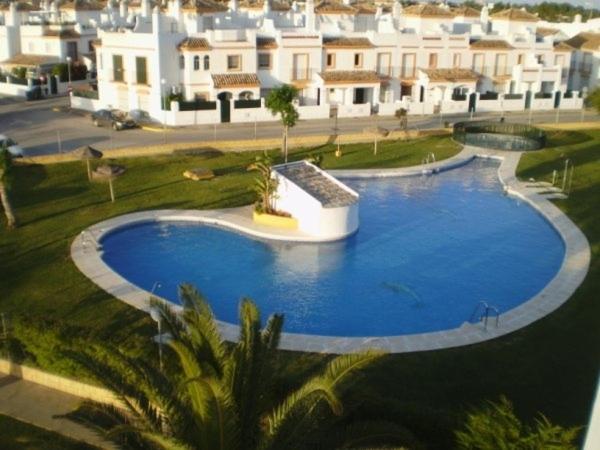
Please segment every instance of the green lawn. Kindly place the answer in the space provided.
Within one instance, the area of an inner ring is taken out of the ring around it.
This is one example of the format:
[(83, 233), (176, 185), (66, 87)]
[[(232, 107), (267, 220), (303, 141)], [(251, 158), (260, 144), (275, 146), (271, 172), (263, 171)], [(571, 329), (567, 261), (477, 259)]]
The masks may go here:
[(94, 450), (96, 447), (64, 437), (56, 433), (48, 431), (0, 414), (0, 448), (3, 450)]
[[(598, 372), (598, 349), (600, 341), (600, 304), (595, 300), (600, 287), (599, 241), (600, 130), (550, 133), (549, 149), (524, 155), (518, 173), (525, 178), (549, 179), (553, 170), (562, 168), (565, 156), (576, 164), (571, 198), (556, 203), (582, 228), (592, 245), (593, 259), (589, 275), (572, 300), (553, 314), (520, 331), (494, 341), (472, 346), (442, 351), (390, 356), (365, 379), (359, 391), (364, 400), (356, 415), (368, 417), (386, 415), (405, 424), (432, 448), (449, 449), (452, 430), (460, 420), (465, 408), (505, 394), (514, 402), (518, 413), (528, 419), (540, 410), (562, 425), (586, 424)], [(0, 310), (25, 322), (53, 329), (67, 329), (75, 336), (91, 336), (120, 343), (138, 352), (155, 351), (148, 342), (154, 327), (148, 318), (102, 292), (79, 272), (70, 260), (69, 247), (74, 236), (86, 227), (106, 218), (137, 210), (159, 208), (211, 208), (244, 205), (252, 201), (252, 174), (245, 170), (255, 155), (245, 153), (122, 159), (129, 171), (115, 183), (118, 202), (109, 204), (107, 186), (86, 183), (83, 163), (18, 167), (14, 193), (15, 203), (22, 227), (12, 232), (0, 231)], [(344, 157), (335, 159), (331, 145), (312, 152), (325, 151), (324, 168), (389, 167), (417, 164), (432, 150), (438, 160), (456, 153), (458, 147), (446, 137), (433, 137), (415, 141), (382, 143), (378, 155), (373, 157), (371, 145), (352, 145), (344, 148)], [(52, 370), (67, 373), (72, 369), (68, 363), (52, 356), (57, 342), (32, 327), (21, 327), (17, 330), (31, 349), (37, 349), (37, 364)], [(323, 361), (320, 355), (284, 353), (282, 368), (290, 375), (290, 384), (299, 373)], [(181, 178), (183, 170), (196, 166), (210, 167), (218, 175), (213, 181), (196, 183)], [(308, 150), (294, 154), (302, 157)]]

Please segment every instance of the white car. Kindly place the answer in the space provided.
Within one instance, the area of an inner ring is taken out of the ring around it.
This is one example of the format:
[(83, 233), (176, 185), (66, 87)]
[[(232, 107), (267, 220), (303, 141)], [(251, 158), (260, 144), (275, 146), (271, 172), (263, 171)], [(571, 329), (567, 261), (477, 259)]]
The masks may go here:
[(23, 150), (16, 142), (4, 135), (0, 134), (0, 149), (6, 146), (6, 147), (10, 154), (14, 157), (20, 158), (24, 156)]

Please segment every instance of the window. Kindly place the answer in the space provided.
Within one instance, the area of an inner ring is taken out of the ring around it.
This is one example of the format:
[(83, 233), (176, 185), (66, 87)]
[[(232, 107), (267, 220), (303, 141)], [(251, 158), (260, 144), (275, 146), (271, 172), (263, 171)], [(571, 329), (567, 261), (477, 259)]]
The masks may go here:
[(197, 101), (209, 101), (210, 97), (210, 95), (208, 92), (204, 91), (200, 92), (196, 92), (194, 96)]
[(518, 56), (517, 63), (518, 65), (522, 65), (523, 64), (525, 59), (525, 55), (523, 54), (519, 54)]
[(379, 75), (384, 76), (391, 76), (391, 53), (377, 53), (377, 71)]
[(136, 80), (137, 84), (147, 84), (147, 62), (146, 57), (136, 57)]
[(182, 54), (179, 58), (179, 65), (180, 69), (185, 69), (185, 56), (183, 55)]
[(292, 80), (308, 80), (308, 54), (294, 54), (293, 57)]
[(437, 68), (437, 65), (438, 57), (437, 53), (430, 53), (429, 55), (428, 68), (433, 69)]
[(498, 54), (496, 55), (495, 66), (495, 70), (494, 74), (497, 75), (506, 75), (508, 70), (507, 65), (507, 54)]
[(335, 68), (335, 54), (333, 53), (327, 53), (326, 56), (326, 67), (332, 69), (330, 68)]
[(461, 64), (461, 54), (459, 53), (455, 53), (453, 56), (453, 67), (456, 68), (460, 68)]
[(354, 56), (354, 67), (357, 68), (361, 68), (363, 65), (363, 54), (361, 53), (355, 53)]
[(556, 55), (555, 58), (555, 65), (557, 65), (563, 67), (565, 64), (565, 55)]
[(123, 55), (113, 55), (113, 81), (122, 82), (124, 81), (123, 58)]
[(79, 60), (78, 59), (78, 46), (77, 42), (67, 42), (67, 56), (71, 57), (73, 61)]
[(200, 57), (198, 56), (194, 56), (193, 61), (193, 70), (196, 71), (200, 70)]
[(209, 70), (210, 68), (210, 59), (208, 55), (205, 55), (203, 59), (203, 69), (205, 70)]
[(227, 58), (227, 69), (231, 71), (237, 71), (241, 70), (241, 55), (228, 55)]
[(258, 56), (258, 68), (261, 69), (270, 69), (271, 67), (271, 55), (268, 53), (259, 53)]
[(416, 54), (413, 53), (409, 54), (402, 54), (402, 65), (401, 76), (407, 78), (413, 78), (415, 75), (415, 68)]
[(539, 54), (535, 56), (538, 63), (540, 64), (544, 64), (544, 56), (543, 54)]
[(93, 42), (94, 42), (93, 40), (89, 40), (88, 43), (88, 50), (90, 53), (94, 53), (95, 51)]
[(484, 69), (484, 54), (482, 53), (477, 53), (473, 55), (473, 64), (472, 69), (477, 72), (482, 73), (483, 73)]

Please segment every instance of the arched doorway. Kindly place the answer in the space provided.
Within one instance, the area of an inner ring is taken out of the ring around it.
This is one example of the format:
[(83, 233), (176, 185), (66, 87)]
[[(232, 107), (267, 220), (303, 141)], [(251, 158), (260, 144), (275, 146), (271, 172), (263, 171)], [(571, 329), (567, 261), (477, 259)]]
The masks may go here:
[(221, 123), (225, 123), (230, 122), (230, 118), (231, 114), (230, 110), (231, 108), (231, 100), (233, 96), (231, 92), (222, 92), (217, 95), (217, 99), (220, 101), (221, 111)]

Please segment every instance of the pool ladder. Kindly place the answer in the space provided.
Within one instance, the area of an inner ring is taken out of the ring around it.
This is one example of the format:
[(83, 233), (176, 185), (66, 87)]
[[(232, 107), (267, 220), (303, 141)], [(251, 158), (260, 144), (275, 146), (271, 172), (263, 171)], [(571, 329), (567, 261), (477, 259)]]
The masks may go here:
[(479, 314), (478, 321), (484, 323), (484, 329), (487, 330), (488, 321), (490, 313), (496, 317), (495, 323), (496, 329), (499, 325), (500, 311), (495, 307), (490, 305), (484, 301), (480, 301), (477, 305), (471, 316), (470, 322), (473, 322)]
[(426, 157), (422, 159), (422, 164), (427, 164), (431, 163), (436, 162), (435, 154), (433, 152), (429, 152)]

